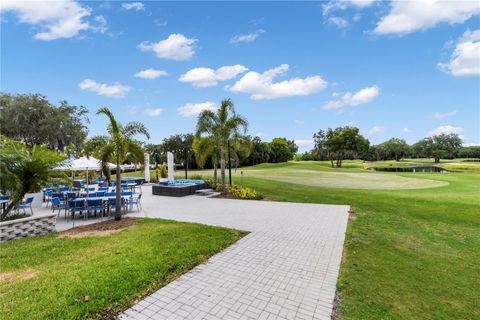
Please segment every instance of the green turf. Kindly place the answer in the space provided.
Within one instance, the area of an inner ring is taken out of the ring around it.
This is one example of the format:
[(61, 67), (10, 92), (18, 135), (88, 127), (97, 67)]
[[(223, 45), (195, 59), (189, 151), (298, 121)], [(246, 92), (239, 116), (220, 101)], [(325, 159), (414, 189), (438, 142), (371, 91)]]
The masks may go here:
[[(98, 318), (119, 312), (132, 304), (134, 300), (155, 289), (164, 285), (234, 242), (242, 236), (241, 232), (224, 228), (154, 219), (144, 219), (137, 226), (106, 236), (93, 236), (81, 238), (60, 238), (55, 234), (39, 237), (11, 241), (0, 245), (0, 271), (3, 277), (8, 273), (22, 274), (26, 271), (35, 275), (30, 279), (2, 280), (0, 284), (0, 319), (69, 319)], [(87, 303), (83, 300), (87, 295), (91, 298)]]
[[(286, 183), (248, 175), (248, 170), (244, 170), (244, 176), (241, 180), (236, 176), (235, 181), (254, 188), (272, 200), (340, 204), (350, 204), (354, 213), (348, 227), (344, 255), (338, 286), (342, 299), (343, 319), (480, 319), (479, 297), (480, 273), (480, 175), (474, 171), (466, 173), (384, 173), (390, 177), (400, 176), (415, 179), (427, 179), (449, 183), (441, 187), (426, 189), (398, 190), (373, 190), (304, 186), (302, 178), (293, 183)], [(282, 176), (293, 170), (311, 170), (362, 173), (364, 169), (359, 161), (346, 162), (346, 169), (328, 169), (328, 163), (309, 162), (259, 166), (260, 169), (270, 168), (273, 175), (279, 168)]]

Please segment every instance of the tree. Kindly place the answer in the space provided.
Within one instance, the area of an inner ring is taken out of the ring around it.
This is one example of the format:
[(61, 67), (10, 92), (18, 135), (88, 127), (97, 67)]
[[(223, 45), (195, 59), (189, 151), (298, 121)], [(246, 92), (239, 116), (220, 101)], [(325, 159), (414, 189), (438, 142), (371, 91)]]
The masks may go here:
[(462, 145), (462, 141), (458, 135), (459, 134), (450, 133), (452, 134), (442, 134), (424, 138), (418, 142), (413, 146), (413, 149), (417, 155), (424, 157), (433, 157), (435, 162), (435, 163), (439, 163), (441, 158), (454, 158)]
[(203, 111), (198, 118), (196, 132), (196, 136), (200, 137), (205, 134), (213, 140), (218, 149), (220, 160), (222, 190), (222, 194), (226, 194), (225, 171), (225, 159), (227, 155), (227, 144), (228, 140), (238, 140), (241, 135), (241, 131), (246, 132), (248, 125), (247, 119), (237, 114), (236, 114), (233, 103), (230, 99), (226, 99), (221, 102), (219, 109), (215, 112), (208, 110)]
[(174, 155), (174, 159), (175, 163), (181, 163), (188, 168), (195, 168), (196, 164), (195, 155), (193, 151), (192, 146), (194, 139), (194, 135), (190, 133), (185, 134), (176, 134), (164, 139), (160, 147), (161, 152), (165, 155), (165, 160), (167, 152), (172, 152)]
[(0, 135), (0, 187), (3, 194), (7, 192), (11, 195), (12, 201), (1, 215), (1, 220), (5, 219), (9, 213), (23, 198), (28, 192), (39, 192), (44, 184), (50, 182), (52, 178), (64, 176), (61, 172), (52, 170), (61, 164), (65, 157), (49, 149), (45, 146), (35, 145), (31, 148), (27, 146), (22, 142), (14, 141), (6, 137)]
[(252, 139), (252, 149), (250, 154), (248, 158), (245, 159), (245, 163), (243, 164), (250, 165), (256, 165), (261, 163), (265, 163), (269, 161), (269, 144), (266, 142), (261, 141), (261, 139), (257, 136)]
[(45, 144), (51, 149), (64, 152), (67, 146), (72, 145), (76, 147), (76, 152), (80, 151), (81, 145), (88, 133), (86, 124), (88, 124), (87, 109), (82, 106), (73, 106), (62, 100), (57, 108), (47, 100), (45, 96), (38, 94), (18, 94), (20, 95), (0, 94), (0, 133), (15, 140), (24, 142), (27, 146), (31, 147), (36, 144)]
[(96, 153), (100, 154), (100, 159), (102, 162), (102, 167), (105, 167), (106, 160), (112, 160), (116, 165), (116, 201), (115, 220), (121, 220), (121, 174), (120, 165), (122, 161), (130, 157), (133, 161), (141, 162), (144, 156), (142, 147), (140, 143), (134, 139), (134, 136), (139, 134), (145, 136), (148, 140), (150, 137), (148, 129), (141, 122), (130, 122), (123, 126), (116, 120), (114, 116), (108, 108), (104, 107), (97, 111), (97, 115), (103, 114), (108, 117), (109, 123), (108, 130), (109, 136), (101, 136), (93, 137), (92, 148), (96, 149)]
[(378, 145), (376, 151), (383, 154), (383, 160), (388, 160), (393, 159), (398, 161), (407, 154), (409, 150), (409, 146), (404, 139), (395, 138), (391, 138), (391, 139)]
[(294, 142), (288, 140), (284, 138), (274, 138), (269, 144), (269, 156), (270, 162), (276, 163), (289, 161), (293, 159), (293, 157), (298, 149), (294, 143)]
[(348, 127), (339, 127), (335, 129), (330, 128), (325, 132), (321, 130), (313, 136), (315, 144), (315, 149), (321, 152), (323, 151), (331, 162), (332, 167), (341, 167), (343, 159), (348, 158), (354, 158), (369, 149), (369, 141), (360, 134), (358, 128), (346, 126)]
[(461, 158), (475, 158), (480, 159), (480, 146), (471, 146), (467, 147), (462, 147), (458, 152), (458, 157)]
[(218, 144), (213, 136), (201, 137), (203, 136), (196, 136), (193, 142), (192, 147), (195, 154), (196, 161), (199, 168), (203, 169), (205, 165), (207, 158), (210, 157), (214, 171), (213, 180), (213, 188), (216, 188), (218, 177), (217, 171), (218, 165), (218, 155), (219, 153)]

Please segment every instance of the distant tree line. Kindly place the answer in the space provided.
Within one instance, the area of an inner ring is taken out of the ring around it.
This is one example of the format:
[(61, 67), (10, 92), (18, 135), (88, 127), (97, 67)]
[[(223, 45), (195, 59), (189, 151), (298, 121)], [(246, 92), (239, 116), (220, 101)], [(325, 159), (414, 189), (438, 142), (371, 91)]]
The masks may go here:
[(315, 146), (313, 150), (302, 154), (296, 159), (305, 160), (331, 161), (333, 167), (341, 167), (343, 159), (361, 159), (367, 161), (394, 160), (399, 161), (403, 158), (433, 158), (437, 164), (441, 159), (466, 158), (480, 158), (480, 146), (462, 147), (462, 139), (456, 134), (440, 134), (425, 138), (412, 145), (408, 145), (404, 139), (394, 138), (376, 145), (370, 145), (369, 141), (359, 133), (359, 129), (354, 127), (341, 127), (325, 131), (321, 130), (313, 135)]
[(87, 125), (89, 121), (87, 116), (88, 110), (83, 106), (77, 106), (71, 105), (66, 101), (62, 101), (56, 106), (49, 102), (46, 97), (40, 94), (20, 94), (16, 95), (0, 93), (0, 133), (5, 136), (24, 143), (29, 147), (43, 144), (54, 150), (62, 152), (62, 153), (80, 151), (82, 144), (88, 135)]

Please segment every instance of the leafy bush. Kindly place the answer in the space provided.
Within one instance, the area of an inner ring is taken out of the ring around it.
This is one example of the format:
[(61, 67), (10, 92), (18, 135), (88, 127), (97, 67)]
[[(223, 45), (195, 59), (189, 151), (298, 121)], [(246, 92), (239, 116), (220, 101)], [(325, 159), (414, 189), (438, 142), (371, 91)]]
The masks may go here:
[[(227, 192), (232, 194), (235, 198), (239, 199), (248, 200), (259, 200), (263, 199), (263, 195), (259, 193), (253, 189), (236, 185), (232, 185), (232, 187), (231, 188), (228, 184), (226, 187)], [(216, 191), (219, 192), (221, 191), (221, 182), (217, 183)], [(213, 182), (213, 180), (210, 181)]]
[(229, 189), (231, 189), (230, 191), (236, 198), (240, 199), (255, 200), (259, 200), (263, 199), (263, 195), (259, 193), (253, 189), (245, 187), (234, 185)]
[(159, 169), (160, 177), (163, 178), (167, 178), (168, 176), (167, 165), (163, 164), (161, 165), (160, 165)]

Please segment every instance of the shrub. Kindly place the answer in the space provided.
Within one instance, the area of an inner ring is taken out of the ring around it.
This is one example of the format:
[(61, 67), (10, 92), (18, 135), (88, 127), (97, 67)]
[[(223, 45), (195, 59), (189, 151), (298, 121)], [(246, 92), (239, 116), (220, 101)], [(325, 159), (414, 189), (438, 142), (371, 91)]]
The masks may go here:
[(167, 165), (163, 164), (161, 165), (160, 165), (159, 169), (160, 177), (163, 178), (167, 178), (168, 176)]
[[(239, 199), (248, 200), (259, 200), (263, 199), (263, 195), (259, 193), (253, 189), (236, 185), (232, 185), (232, 187), (231, 188), (228, 184), (226, 187), (227, 192), (232, 194), (235, 198)], [(217, 186), (216, 191), (219, 192), (221, 191), (221, 183), (217, 183)]]

